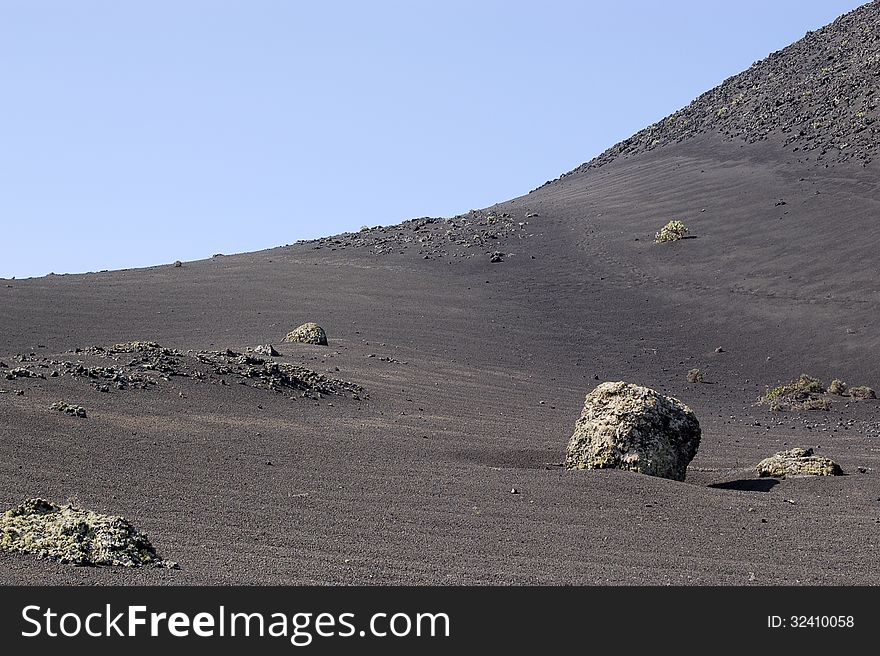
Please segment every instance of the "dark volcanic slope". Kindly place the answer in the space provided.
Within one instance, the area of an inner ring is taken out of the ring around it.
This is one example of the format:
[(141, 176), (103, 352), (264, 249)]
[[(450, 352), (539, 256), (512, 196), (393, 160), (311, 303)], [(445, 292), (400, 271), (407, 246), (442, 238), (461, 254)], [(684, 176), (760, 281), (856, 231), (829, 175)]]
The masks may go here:
[(599, 167), (618, 158), (637, 155), (704, 134), (716, 134), (750, 143), (767, 140), (779, 141), (798, 161), (832, 163), (851, 161), (866, 164), (877, 156), (879, 127), (877, 122), (880, 84), (880, 3), (874, 1), (838, 18), (834, 23), (806, 35), (803, 39), (775, 53), (702, 95), (685, 108), (644, 129), (576, 169), (572, 173)]
[[(776, 413), (754, 403), (766, 387), (805, 373), (877, 387), (880, 212), (877, 162), (840, 161), (830, 168), (801, 158), (776, 138), (748, 144), (710, 132), (573, 174), (524, 197), (459, 217), (418, 221), (255, 253), (150, 269), (2, 282), (0, 292), (0, 423), (0, 507), (38, 496), (124, 516), (149, 535), (160, 556), (181, 563), (181, 570), (70, 567), (19, 555), (0, 554), (0, 581), (7, 583), (558, 583), (879, 584), (876, 554), (880, 533), (880, 404), (840, 398), (828, 412)], [(598, 380), (629, 380), (675, 395), (693, 407), (703, 426), (703, 442), (684, 483), (621, 472), (568, 472), (558, 466), (584, 399)], [(805, 445), (840, 462), (847, 476), (819, 479), (757, 480), (753, 466), (767, 454)], [(274, 367), (247, 362), (245, 348), (275, 342), (285, 372), (313, 371), (335, 384), (329, 388), (272, 387)], [(155, 340), (176, 360), (142, 372), (140, 356), (96, 350), (132, 340)], [(290, 329), (312, 319), (328, 329), (330, 347), (277, 343)], [(685, 220), (696, 239), (653, 245), (653, 233), (671, 217)], [(80, 359), (85, 370), (117, 365), (130, 380), (120, 389), (76, 371)], [(87, 419), (49, 410), (60, 399), (84, 407)], [(2, 375), (17, 366), (46, 372), (46, 379)], [(686, 383), (692, 366), (705, 371), (706, 384)]]

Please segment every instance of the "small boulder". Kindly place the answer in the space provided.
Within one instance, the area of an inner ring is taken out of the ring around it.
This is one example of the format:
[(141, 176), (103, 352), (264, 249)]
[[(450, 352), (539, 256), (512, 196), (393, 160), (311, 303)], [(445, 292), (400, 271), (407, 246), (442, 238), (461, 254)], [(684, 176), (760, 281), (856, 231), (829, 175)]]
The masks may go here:
[(275, 349), (273, 345), (269, 344), (255, 346), (253, 351), (258, 354), (273, 357), (279, 357), (281, 354)]
[(841, 467), (834, 461), (826, 457), (815, 455), (812, 448), (794, 448), (789, 450), (777, 453), (773, 456), (765, 459), (758, 463), (756, 470), (760, 477), (767, 477), (784, 478), (788, 476), (835, 476), (844, 474)]
[(700, 425), (693, 411), (679, 400), (664, 396), (651, 389), (624, 382), (604, 382), (587, 395), (582, 412), (568, 445), (565, 466), (569, 469), (622, 469), (680, 481), (685, 480), (686, 468), (697, 452), (701, 436)]
[(328, 346), (327, 336), (323, 328), (317, 324), (312, 322), (308, 322), (298, 327), (286, 335), (282, 342), (287, 343), (294, 342)]

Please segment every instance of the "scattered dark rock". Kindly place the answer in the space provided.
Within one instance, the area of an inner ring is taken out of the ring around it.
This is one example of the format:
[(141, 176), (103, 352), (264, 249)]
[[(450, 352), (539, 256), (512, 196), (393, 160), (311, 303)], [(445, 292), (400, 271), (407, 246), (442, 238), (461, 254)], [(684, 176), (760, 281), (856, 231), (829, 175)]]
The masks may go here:
[(30, 369), (22, 367), (18, 367), (8, 370), (5, 374), (5, 378), (8, 380), (13, 380), (17, 378), (37, 378), (44, 379), (46, 378), (44, 374), (33, 371)]
[(519, 220), (510, 212), (500, 212), (488, 210), (473, 210), (468, 213), (448, 218), (425, 217), (404, 222), (396, 226), (368, 228), (355, 233), (349, 233), (298, 243), (309, 244), (315, 249), (327, 248), (333, 250), (351, 248), (368, 249), (374, 255), (400, 254), (413, 249), (422, 259), (473, 258), (483, 253), (497, 251), (506, 244), (532, 237), (532, 233), (527, 231), (528, 222)]
[(63, 412), (70, 415), (82, 418), (86, 418), (87, 416), (85, 409), (80, 406), (67, 403), (62, 401), (51, 403), (49, 409), (55, 411)]
[[(355, 398), (366, 397), (366, 392), (358, 385), (322, 375), (304, 366), (272, 361), (255, 353), (240, 353), (233, 350), (184, 352), (164, 347), (154, 342), (126, 342), (107, 348), (96, 346), (75, 351), (80, 360), (54, 360), (39, 358), (34, 361), (41, 367), (55, 367), (56, 377), (68, 377), (89, 382), (97, 390), (108, 393), (112, 390), (147, 389), (159, 386), (173, 377), (184, 377), (199, 382), (208, 382), (228, 385), (227, 377), (237, 378), (239, 383), (270, 389), (279, 392), (299, 392), (306, 396), (331, 394), (351, 396)], [(275, 350), (273, 357), (281, 357)]]
[[(361, 386), (345, 381), (328, 377), (302, 366), (266, 360), (250, 355), (228, 356), (222, 353), (200, 352), (197, 356), (200, 362), (213, 365), (213, 373), (218, 376), (234, 376), (250, 382), (255, 386), (267, 388), (277, 392), (298, 391), (307, 397), (313, 395), (350, 395), (354, 398), (366, 397), (366, 392)], [(225, 380), (221, 379), (221, 384), (227, 384)]]

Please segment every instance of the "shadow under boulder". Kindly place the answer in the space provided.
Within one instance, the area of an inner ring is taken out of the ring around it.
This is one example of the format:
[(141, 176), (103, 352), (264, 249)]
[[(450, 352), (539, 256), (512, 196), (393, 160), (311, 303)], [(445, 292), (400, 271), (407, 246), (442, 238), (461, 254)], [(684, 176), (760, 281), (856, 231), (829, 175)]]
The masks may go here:
[(779, 484), (779, 480), (763, 478), (761, 479), (743, 479), (712, 484), (707, 486), (714, 489), (731, 490), (747, 492), (760, 492), (765, 493), (770, 491), (774, 487)]

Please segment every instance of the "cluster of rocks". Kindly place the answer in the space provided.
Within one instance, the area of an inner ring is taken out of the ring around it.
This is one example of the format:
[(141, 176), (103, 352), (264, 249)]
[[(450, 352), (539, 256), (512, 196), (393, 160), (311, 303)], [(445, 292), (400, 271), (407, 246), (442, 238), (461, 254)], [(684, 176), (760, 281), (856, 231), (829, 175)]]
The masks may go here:
[[(681, 481), (685, 480), (688, 465), (696, 454), (701, 440), (700, 425), (693, 411), (681, 401), (661, 394), (651, 389), (624, 382), (607, 382), (599, 385), (586, 396), (584, 406), (568, 444), (565, 465), (569, 469), (621, 469)], [(823, 476), (837, 476), (843, 473), (841, 467), (829, 458), (815, 454), (812, 449), (794, 448), (779, 453), (758, 463), (755, 470), (760, 477)]]
[(116, 344), (108, 348), (97, 346), (71, 351), (78, 358), (66, 360), (19, 355), (15, 358), (27, 363), (27, 367), (21, 367), (11, 370), (8, 375), (14, 378), (32, 378), (51, 379), (65, 377), (86, 381), (94, 388), (102, 392), (151, 388), (177, 377), (228, 385), (230, 377), (239, 383), (269, 389), (278, 392), (295, 392), (304, 397), (331, 395), (351, 396), (357, 398), (367, 397), (360, 385), (322, 375), (306, 367), (274, 360), (280, 354), (269, 344), (260, 349), (273, 355), (264, 356), (255, 352), (241, 353), (228, 349), (224, 351), (183, 351), (164, 347), (155, 342), (138, 341)]
[(277, 392), (298, 391), (303, 397), (331, 395), (350, 396), (355, 399), (367, 397), (364, 388), (357, 384), (329, 377), (302, 366), (272, 360), (250, 353), (240, 353), (230, 350), (219, 352), (198, 352), (195, 356), (199, 362), (210, 365), (214, 374), (221, 377), (236, 377), (243, 381), (249, 382), (255, 387), (263, 387)]
[(14, 380), (18, 378), (41, 378), (45, 379), (45, 374), (23, 367), (17, 367), (4, 372), (3, 377), (7, 380)]
[(71, 404), (63, 401), (58, 401), (50, 405), (49, 409), (55, 411), (62, 412), (77, 417), (86, 418), (87, 414), (84, 408), (78, 405)]
[(79, 508), (71, 504), (60, 506), (40, 498), (30, 499), (0, 515), (0, 550), (30, 554), (64, 563), (80, 565), (138, 567), (144, 566), (177, 567), (176, 563), (163, 560), (157, 553), (147, 536), (138, 531), (123, 517), (105, 515)]
[(880, 84), (880, 4), (875, 2), (863, 6), (837, 19), (834, 23), (807, 35), (802, 39), (756, 63), (747, 70), (700, 96), (686, 107), (641, 131), (562, 177), (600, 167), (619, 158), (643, 153), (707, 133), (718, 134), (729, 140), (739, 140), (750, 143), (776, 138), (791, 152), (802, 159), (829, 164), (852, 161), (868, 164), (880, 150), (880, 126), (877, 122)]
[(376, 255), (396, 253), (401, 254), (408, 250), (414, 250), (425, 259), (464, 258), (484, 257), (493, 262), (503, 262), (508, 250), (515, 248), (514, 243), (534, 236), (530, 229), (530, 220), (538, 216), (531, 212), (519, 216), (509, 212), (486, 210), (473, 210), (468, 213), (449, 218), (422, 218), (410, 220), (394, 226), (379, 226), (372, 228), (364, 228), (360, 232), (343, 234), (304, 242), (316, 249), (342, 250), (348, 248), (366, 248)]

